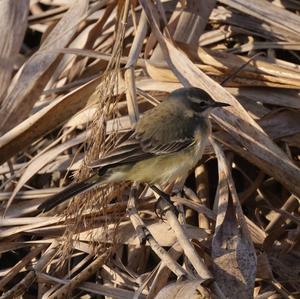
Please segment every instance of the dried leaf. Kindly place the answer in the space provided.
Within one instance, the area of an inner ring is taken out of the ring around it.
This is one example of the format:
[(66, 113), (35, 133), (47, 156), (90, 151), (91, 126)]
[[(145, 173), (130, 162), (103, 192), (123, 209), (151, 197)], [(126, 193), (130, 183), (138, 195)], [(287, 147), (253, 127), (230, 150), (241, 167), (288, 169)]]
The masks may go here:
[(0, 55), (1, 59), (0, 66), (0, 103), (1, 103), (11, 79), (12, 73), (17, 60), (17, 55), (18, 55), (22, 44), (26, 29), (27, 25), (27, 19), (29, 4), (29, 0), (2, 0), (0, 3), (0, 27), (1, 31), (0, 40)]
[(52, 130), (72, 116), (86, 105), (90, 97), (94, 92), (99, 83), (99, 79), (97, 78), (63, 97), (57, 99), (12, 129), (3, 136), (0, 137), (0, 164), (11, 157), (19, 151), (25, 148), (34, 141)]
[(156, 295), (155, 299), (163, 299), (167, 298), (172, 299), (178, 298), (187, 299), (208, 299), (213, 298), (211, 293), (201, 285), (202, 281), (187, 281), (183, 282), (179, 282), (171, 284), (165, 287)]
[(84, 132), (76, 137), (48, 151), (41, 155), (30, 163), (24, 172), (17, 184), (13, 192), (8, 201), (6, 206), (6, 210), (9, 208), (13, 200), (18, 192), (30, 178), (46, 165), (48, 163), (56, 158), (59, 154), (72, 147), (85, 141), (89, 134), (88, 132)]
[[(256, 256), (254, 247), (248, 233), (245, 220), (240, 208), (234, 187), (229, 170), (225, 156), (218, 144), (211, 140), (218, 159), (219, 177), (219, 184), (217, 196), (218, 204), (218, 212), (215, 232), (212, 244), (212, 254), (214, 261), (214, 273), (218, 284), (227, 298), (253, 298), (253, 293), (256, 270)], [(221, 192), (224, 188), (224, 184), (231, 186), (231, 196), (224, 197)]]
[(300, 28), (300, 17), (284, 9), (271, 4), (265, 0), (253, 0), (250, 2), (246, 2), (242, 0), (220, 0), (220, 2), (232, 7), (245, 13), (253, 16), (268, 23), (272, 24), (279, 28), (283, 28), (288, 31), (294, 36), (296, 40), (299, 40)]
[(8, 94), (4, 100), (0, 112), (0, 132), (4, 133), (22, 121), (29, 115), (34, 103), (38, 100), (39, 96), (54, 70), (59, 58), (58, 53), (51, 53), (51, 50), (66, 46), (70, 41), (77, 29), (80, 21), (86, 15), (88, 4), (88, 0), (81, 0), (75, 2), (73, 6), (63, 17), (44, 41), (41, 47), (24, 65), (16, 75), (8, 90)]

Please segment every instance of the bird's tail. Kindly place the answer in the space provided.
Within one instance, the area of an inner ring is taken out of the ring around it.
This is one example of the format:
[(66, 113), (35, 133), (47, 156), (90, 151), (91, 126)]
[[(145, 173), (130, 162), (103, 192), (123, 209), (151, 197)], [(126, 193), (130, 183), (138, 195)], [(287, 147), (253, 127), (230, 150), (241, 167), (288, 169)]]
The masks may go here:
[(50, 210), (61, 203), (69, 199), (74, 196), (87, 191), (91, 189), (97, 185), (101, 184), (101, 176), (100, 178), (97, 174), (87, 179), (77, 183), (74, 183), (68, 186), (60, 192), (52, 196), (40, 205), (39, 205), (37, 209), (42, 212), (45, 212)]

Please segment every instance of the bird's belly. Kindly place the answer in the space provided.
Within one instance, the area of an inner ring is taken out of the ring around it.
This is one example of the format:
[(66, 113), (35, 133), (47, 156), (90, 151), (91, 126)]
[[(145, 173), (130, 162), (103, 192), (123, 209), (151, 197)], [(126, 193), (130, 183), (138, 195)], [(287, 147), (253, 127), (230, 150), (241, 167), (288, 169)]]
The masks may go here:
[(203, 152), (204, 146), (199, 144), (197, 144), (185, 150), (177, 153), (169, 154), (147, 159), (148, 160), (141, 161), (132, 166), (130, 170), (127, 174), (127, 180), (150, 183), (152, 184), (156, 183), (161, 184), (173, 181), (179, 177), (187, 175), (190, 170), (195, 166), (201, 157)]

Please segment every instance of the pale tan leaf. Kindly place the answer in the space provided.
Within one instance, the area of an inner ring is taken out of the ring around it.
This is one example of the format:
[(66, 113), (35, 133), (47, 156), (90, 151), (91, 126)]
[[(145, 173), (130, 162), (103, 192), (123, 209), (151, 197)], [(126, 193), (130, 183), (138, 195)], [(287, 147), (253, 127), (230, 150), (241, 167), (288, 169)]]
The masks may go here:
[(284, 29), (289, 31), (293, 35), (295, 36), (295, 39), (299, 39), (300, 29), (300, 17), (297, 15), (292, 13), (285, 9), (272, 5), (269, 1), (263, 0), (254, 0), (246, 2), (242, 0), (220, 0), (220, 2), (230, 6), (245, 13), (255, 17), (263, 21)]
[(51, 149), (32, 161), (25, 170), (23, 174), (19, 180), (15, 188), (8, 201), (6, 206), (6, 210), (9, 208), (15, 196), (18, 192), (30, 178), (34, 175), (48, 163), (55, 159), (59, 154), (63, 152), (69, 148), (81, 143), (82, 143), (87, 139), (89, 134), (88, 132), (85, 132), (81, 134), (72, 139), (71, 139), (64, 143), (55, 147), (55, 148)]
[(191, 1), (187, 1), (183, 11), (179, 14), (179, 18), (178, 23), (175, 29), (173, 36), (174, 39), (179, 42), (183, 42), (187, 44), (194, 44), (198, 43), (199, 38), (203, 32), (208, 21), (209, 16), (216, 3), (216, 0), (193, 0)]
[(248, 101), (253, 101), (261, 103), (292, 108), (300, 109), (299, 91), (295, 90), (271, 89), (267, 88), (248, 88), (226, 88), (232, 95), (241, 97)]
[(209, 299), (213, 298), (212, 294), (205, 288), (201, 285), (202, 281), (196, 281), (191, 281), (179, 282), (171, 284), (163, 288), (155, 297), (155, 299), (163, 299), (167, 298), (172, 299), (180, 298), (185, 299), (196, 299), (200, 298), (205, 299)]
[[(159, 244), (161, 246), (172, 246), (176, 241), (176, 237), (174, 233), (166, 223), (162, 222), (158, 222), (149, 220), (144, 222), (152, 235)], [(119, 238), (118, 242), (124, 244), (128, 244), (135, 245), (139, 244), (139, 240), (132, 225), (130, 221), (120, 223), (119, 234)], [(81, 241), (89, 241), (91, 234), (100, 241), (106, 241), (113, 242), (113, 237), (114, 225), (109, 225), (108, 232), (112, 232), (107, 235), (103, 233), (107, 230), (102, 227), (88, 231), (80, 233), (79, 237)], [(186, 233), (190, 239), (195, 239), (200, 240), (206, 237), (208, 235), (204, 230), (187, 225), (185, 228)]]
[(0, 40), (0, 55), (1, 59), (0, 64), (0, 104), (3, 99), (3, 95), (5, 95), (6, 90), (9, 85), (11, 78), (16, 61), (18, 55), (22, 44), (26, 29), (27, 25), (27, 20), (29, 0), (2, 0), (0, 3), (0, 27), (1, 31)]
[(3, 104), (0, 111), (0, 132), (4, 133), (25, 119), (30, 112), (34, 104), (38, 99), (41, 92), (55, 69), (55, 66), (58, 61), (58, 54), (49, 52), (48, 51), (66, 46), (70, 41), (77, 29), (81, 19), (86, 15), (88, 4), (88, 0), (81, 0), (75, 2), (73, 6), (63, 17), (44, 41), (40, 48), (24, 65), (17, 74), (9, 88), (7, 96), (3, 101)]
[(219, 145), (211, 139), (212, 144), (216, 153), (218, 161), (219, 177), (219, 184), (228, 184), (231, 192), (231, 196), (224, 200), (218, 200), (218, 212), (215, 232), (212, 243), (212, 256), (214, 260), (214, 273), (218, 284), (227, 298), (253, 298), (253, 293), (256, 270), (256, 254), (246, 226), (246, 222), (243, 215), (235, 189), (235, 188), (225, 156)]
[(86, 105), (90, 97), (95, 90), (99, 83), (99, 78), (96, 78), (63, 97), (57, 99), (12, 129), (4, 135), (0, 137), (0, 162), (2, 163), (22, 149), (26, 148), (30, 144), (37, 139), (56, 128), (59, 125), (65, 121), (81, 109)]

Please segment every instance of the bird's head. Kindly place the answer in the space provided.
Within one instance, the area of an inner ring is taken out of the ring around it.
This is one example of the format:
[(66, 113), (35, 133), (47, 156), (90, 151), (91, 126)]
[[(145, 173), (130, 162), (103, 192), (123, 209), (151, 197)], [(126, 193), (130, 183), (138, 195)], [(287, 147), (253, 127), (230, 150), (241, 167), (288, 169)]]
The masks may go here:
[(230, 105), (226, 103), (218, 102), (214, 101), (210, 95), (205, 91), (199, 88), (193, 87), (188, 87), (186, 88), (181, 88), (174, 91), (170, 94), (170, 98), (173, 98), (182, 102), (197, 115), (208, 116), (209, 114), (214, 108), (221, 107), (229, 106)]

